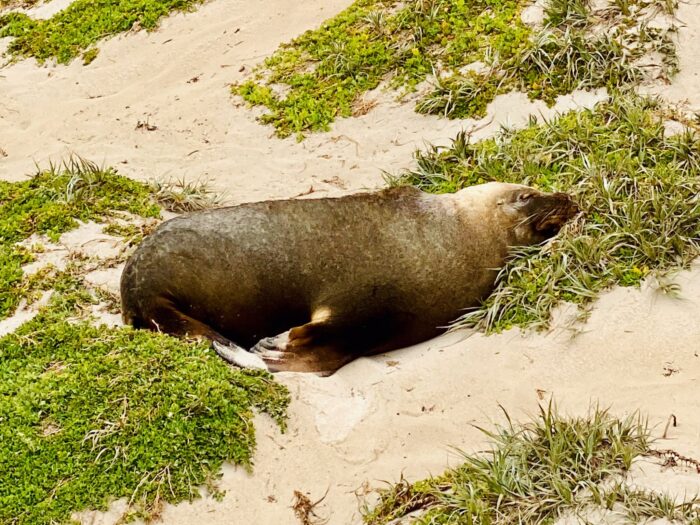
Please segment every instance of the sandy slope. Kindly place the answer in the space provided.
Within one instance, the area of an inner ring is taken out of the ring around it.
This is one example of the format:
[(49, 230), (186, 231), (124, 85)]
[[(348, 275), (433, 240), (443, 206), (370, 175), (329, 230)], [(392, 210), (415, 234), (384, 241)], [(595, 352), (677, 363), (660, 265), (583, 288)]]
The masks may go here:
[[(228, 491), (223, 503), (206, 499), (164, 509), (165, 524), (297, 524), (290, 506), (294, 489), (309, 493), (314, 500), (329, 492), (319, 512), (334, 524), (357, 523), (357, 493), (381, 480), (396, 480), (402, 473), (411, 479), (440, 471), (458, 460), (449, 447), (478, 450), (484, 441), (471, 424), (484, 425), (501, 417), (499, 403), (519, 418), (553, 395), (565, 411), (580, 413), (597, 400), (621, 415), (638, 409), (650, 415), (652, 423), (663, 425), (672, 412), (680, 424), (661, 445), (700, 457), (700, 268), (682, 275), (684, 299), (676, 302), (649, 290), (615, 290), (602, 298), (582, 332), (575, 337), (563, 327), (548, 334), (508, 333), (491, 337), (456, 333), (391, 355), (359, 360), (328, 379), (286, 373), (278, 376), (293, 391), (289, 431), (283, 436), (264, 417), (258, 420), (259, 442), (254, 475), (227, 467), (220, 487)], [(350, 0), (244, 2), (240, 0), (214, 0), (193, 14), (172, 16), (155, 34), (137, 33), (109, 40), (91, 66), (39, 67), (27, 60), (0, 70), (0, 146), (8, 156), (0, 158), (0, 177), (15, 181), (33, 170), (34, 163), (61, 159), (70, 151), (118, 167), (122, 173), (138, 178), (179, 177), (212, 179), (234, 202), (295, 196), (312, 190), (319, 195), (337, 194), (382, 185), (381, 170), (395, 171), (410, 164), (412, 151), (426, 141), (446, 142), (458, 130), (475, 124), (420, 116), (378, 92), (382, 104), (364, 117), (339, 121), (330, 133), (314, 135), (303, 143), (271, 137), (271, 129), (257, 125), (249, 111), (235, 107), (225, 87), (282, 43), (342, 9)], [(697, 2), (682, 5), (679, 17), (689, 25), (681, 32), (681, 73), (673, 85), (660, 89), (673, 100), (690, 99), (691, 106), (700, 110), (700, 33), (700, 9)], [(494, 131), (500, 123), (522, 124), (529, 113), (552, 114), (541, 104), (533, 104), (515, 93), (495, 101), (480, 136)], [(654, 485), (700, 489), (700, 476), (682, 473), (661, 479), (657, 467), (646, 465), (639, 478)], [(560, 101), (559, 110), (595, 102), (597, 95), (583, 94)], [(82, 515), (83, 523), (115, 523), (119, 505), (111, 513)], [(137, 122), (147, 120), (159, 128), (153, 132), (135, 130)], [(98, 277), (112, 287), (118, 273)]]
[(678, 51), (680, 62), (680, 71), (669, 86), (657, 86), (649, 90), (663, 96), (671, 102), (683, 102), (688, 104), (689, 109), (700, 113), (700, 0), (687, 0), (679, 3), (677, 14), (680, 23), (678, 37)]
[[(276, 0), (253, 6), (240, 0), (217, 0), (188, 15), (177, 15), (165, 21), (159, 31), (117, 37), (103, 44), (98, 58), (87, 68), (78, 61), (67, 67), (38, 67), (30, 60), (0, 70), (0, 146), (8, 155), (0, 160), (0, 177), (16, 180), (33, 171), (36, 162), (44, 166), (49, 159), (59, 160), (71, 152), (117, 167), (122, 173), (139, 178), (210, 178), (236, 202), (294, 196), (311, 190), (326, 195), (382, 185), (381, 169), (393, 171), (410, 164), (412, 152), (426, 141), (443, 142), (474, 123), (422, 117), (381, 92), (373, 95), (386, 102), (362, 118), (342, 120), (330, 133), (314, 135), (300, 144), (293, 139), (283, 141), (272, 137), (272, 128), (257, 125), (251, 112), (235, 106), (226, 85), (238, 80), (282, 42), (318, 24), (348, 4), (350, 0), (312, 1), (291, 9), (289, 0)], [(493, 131), (502, 123), (523, 123), (530, 113), (553, 114), (543, 103), (530, 104), (523, 95), (514, 94), (500, 99), (492, 112), (493, 122), (479, 133)], [(558, 108), (575, 107), (578, 102), (594, 102), (595, 96), (565, 97)], [(157, 126), (155, 131), (135, 130), (139, 120)]]

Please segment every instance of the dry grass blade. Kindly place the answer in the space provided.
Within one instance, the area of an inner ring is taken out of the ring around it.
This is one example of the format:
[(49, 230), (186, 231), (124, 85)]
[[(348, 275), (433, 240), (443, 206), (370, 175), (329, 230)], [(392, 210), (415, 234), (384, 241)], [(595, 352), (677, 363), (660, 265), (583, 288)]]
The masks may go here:
[(196, 211), (212, 208), (219, 207), (223, 200), (223, 195), (213, 191), (208, 183), (204, 181), (186, 181), (183, 177), (182, 179), (163, 181), (155, 181), (151, 183), (156, 201), (169, 211), (180, 213)]
[(664, 460), (663, 466), (668, 467), (674, 467), (680, 465), (696, 470), (697, 473), (700, 474), (700, 460), (699, 460), (682, 455), (675, 451), (668, 449), (662, 450), (651, 450), (647, 452), (647, 455), (659, 458)]
[(307, 495), (295, 489), (294, 494), (294, 502), (293, 507), (295, 515), (302, 525), (322, 525), (327, 523), (328, 519), (321, 518), (316, 514), (314, 510), (325, 498), (328, 492), (321, 498), (315, 502), (312, 502)]

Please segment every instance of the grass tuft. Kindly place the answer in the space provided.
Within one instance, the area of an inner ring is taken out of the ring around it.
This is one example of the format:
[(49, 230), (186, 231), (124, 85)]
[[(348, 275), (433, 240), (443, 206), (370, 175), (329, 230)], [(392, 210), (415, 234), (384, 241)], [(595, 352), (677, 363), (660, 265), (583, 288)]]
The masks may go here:
[(223, 196), (219, 193), (213, 191), (208, 183), (204, 181), (187, 181), (183, 179), (163, 181), (155, 181), (151, 183), (154, 197), (159, 204), (169, 211), (178, 213), (189, 212), (212, 208), (220, 206), (223, 200)]
[(593, 409), (586, 418), (564, 418), (551, 403), (527, 424), (514, 424), (507, 415), (508, 424), (493, 431), (482, 430), (491, 442), (490, 451), (476, 455), (462, 455), (463, 464), (437, 477), (411, 484), (403, 480), (380, 493), (379, 502), (371, 509), (367, 508), (363, 519), (369, 525), (385, 525), (391, 523), (409, 523), (400, 519), (409, 516), (414, 524), (483, 524), (552, 523), (568, 513), (585, 513), (597, 510), (614, 510), (628, 518), (630, 523), (639, 523), (650, 518), (665, 517), (687, 523), (700, 516), (700, 499), (677, 503), (666, 495), (634, 490), (625, 483), (625, 476), (634, 460), (648, 452), (650, 440), (646, 422), (636, 415), (621, 419), (613, 418), (607, 410)]
[(567, 226), (551, 243), (516, 250), (498, 276), (496, 290), (480, 308), (466, 313), (455, 325), (499, 331), (515, 326), (548, 327), (552, 310), (563, 301), (586, 305), (602, 291), (613, 286), (639, 286), (644, 278), (653, 277), (670, 291), (675, 291), (666, 278), (675, 270), (687, 267), (700, 253), (700, 145), (699, 133), (691, 128), (678, 135), (666, 136), (663, 124), (668, 115), (657, 100), (631, 95), (618, 95), (594, 109), (568, 113), (543, 124), (532, 123), (521, 131), (505, 130), (497, 138), (471, 143), (467, 134), (461, 133), (448, 148), (433, 147), (416, 155), (417, 166), (392, 180), (392, 184), (408, 184), (433, 192), (451, 192), (471, 185), (492, 181), (528, 184), (547, 191), (565, 191), (572, 194), (584, 212), (578, 220)]

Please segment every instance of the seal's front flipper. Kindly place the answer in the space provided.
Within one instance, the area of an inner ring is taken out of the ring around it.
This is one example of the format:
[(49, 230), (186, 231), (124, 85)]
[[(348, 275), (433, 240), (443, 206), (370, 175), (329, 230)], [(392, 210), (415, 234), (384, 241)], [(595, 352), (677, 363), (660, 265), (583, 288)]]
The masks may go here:
[(268, 368), (263, 359), (257, 355), (247, 351), (243, 348), (231, 343), (227, 345), (214, 340), (212, 342), (212, 346), (216, 353), (226, 361), (238, 367), (245, 368), (268, 370)]

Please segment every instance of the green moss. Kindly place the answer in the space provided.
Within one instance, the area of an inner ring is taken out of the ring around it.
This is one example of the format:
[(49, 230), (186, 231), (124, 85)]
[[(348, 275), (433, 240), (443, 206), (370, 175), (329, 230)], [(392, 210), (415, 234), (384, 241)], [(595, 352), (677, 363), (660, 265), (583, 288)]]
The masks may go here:
[(83, 63), (84, 65), (88, 65), (94, 61), (97, 57), (99, 53), (99, 49), (95, 47), (94, 47), (90, 49), (89, 49), (82, 54)]
[(287, 398), (285, 389), (275, 384), (267, 374), (232, 370), (203, 344), (193, 344), (153, 332), (96, 327), (87, 322), (71, 323), (67, 316), (76, 314), (76, 284), (71, 285), (70, 292), (56, 297), (48, 309), (16, 332), (0, 340), (0, 470), (6, 474), (0, 478), (0, 522), (33, 524), (68, 523), (71, 513), (84, 509), (104, 509), (112, 499), (126, 497), (141, 511), (156, 511), (160, 501), (176, 502), (198, 496), (198, 488), (216, 476), (224, 460), (250, 466), (255, 440), (252, 418), (254, 409), (266, 411), (282, 424)]
[[(112, 500), (125, 497), (130, 503), (128, 517), (156, 515), (162, 502), (177, 502), (197, 497), (199, 486), (206, 484), (212, 488), (224, 460), (250, 467), (255, 441), (253, 411), (264, 411), (283, 426), (289, 397), (285, 388), (273, 382), (269, 374), (231, 369), (204, 343), (189, 342), (154, 332), (96, 326), (86, 319), (87, 312), (104, 297), (83, 284), (81, 262), (72, 262), (64, 272), (47, 269), (30, 278), (23, 277), (21, 265), (32, 259), (31, 250), (16, 246), (35, 232), (55, 237), (77, 225), (77, 220), (101, 220), (123, 210), (146, 218), (159, 215), (150, 188), (84, 161), (73, 160), (61, 168), (55, 167), (21, 183), (0, 183), (0, 314), (10, 314), (21, 297), (28, 297), (38, 289), (52, 289), (51, 302), (33, 319), (0, 340), (0, 473), (0, 523), (33, 524), (69, 523), (74, 512), (90, 509), (105, 509)], [(141, 230), (124, 226), (111, 231), (135, 237)]]
[(700, 253), (700, 179), (696, 176), (700, 165), (700, 136), (691, 129), (677, 136), (665, 136), (663, 122), (668, 115), (656, 100), (631, 95), (617, 95), (609, 102), (599, 104), (595, 109), (568, 113), (542, 125), (534, 122), (521, 131), (505, 131), (497, 138), (470, 144), (466, 134), (459, 135), (448, 148), (434, 148), (416, 155), (417, 167), (396, 178), (394, 184), (410, 184), (431, 192), (452, 192), (464, 187), (490, 181), (522, 183), (548, 190), (566, 191), (574, 195), (583, 211), (582, 217), (566, 229), (547, 247), (539, 246), (518, 250), (499, 275), (496, 290), (480, 308), (464, 316), (457, 324), (497, 330), (518, 326), (547, 327), (552, 309), (563, 300), (586, 305), (602, 290), (615, 285), (636, 286), (648, 275), (661, 275), (686, 266)]
[(74, 159), (61, 168), (54, 166), (25, 181), (17, 183), (0, 182), (0, 319), (12, 313), (21, 299), (27, 297), (30, 292), (51, 287), (50, 280), (26, 280), (20, 267), (30, 261), (30, 253), (14, 244), (34, 234), (45, 234), (56, 241), (60, 234), (77, 226), (77, 221), (102, 220), (117, 211), (125, 211), (146, 217), (157, 217), (160, 212), (159, 207), (154, 203), (148, 186), (118, 175), (111, 169), (101, 169), (95, 165), (78, 159)]
[(35, 57), (40, 63), (53, 58), (60, 63), (67, 63), (83, 53), (84, 63), (90, 63), (97, 55), (97, 49), (91, 47), (100, 40), (108, 36), (128, 31), (136, 26), (148, 30), (156, 28), (160, 19), (174, 11), (188, 11), (198, 4), (200, 0), (75, 0), (65, 9), (45, 20), (31, 20), (26, 15), (11, 13), (0, 16), (0, 36), (15, 36), (8, 49), (11, 54), (24, 57)]
[[(517, 89), (552, 104), (556, 97), (579, 88), (619, 87), (636, 83), (644, 76), (634, 62), (648, 52), (657, 51), (664, 57), (664, 73), (670, 76), (675, 70), (675, 47), (668, 33), (646, 27), (640, 10), (645, 3), (628, 1), (627, 10), (636, 9), (637, 17), (628, 16), (616, 3), (593, 14), (587, 2), (567, 0), (548, 0), (544, 29), (533, 30), (521, 21), (522, 8), (530, 3), (525, 0), (417, 0), (404, 5), (385, 0), (361, 0), (321, 26), (284, 45), (258, 68), (252, 78), (233, 86), (233, 92), (253, 106), (265, 106), (269, 111), (259, 119), (273, 125), (280, 136), (326, 130), (335, 118), (351, 116), (353, 106), (366, 91), (376, 88), (384, 79), (394, 89), (409, 91), (432, 75), (435, 88), (418, 100), (416, 108), (419, 112), (439, 114), (452, 118), (480, 117), (496, 95)], [(483, 74), (465, 73), (464, 67), (479, 61), (488, 66)], [(676, 4), (658, 1), (660, 10), (673, 14)]]

